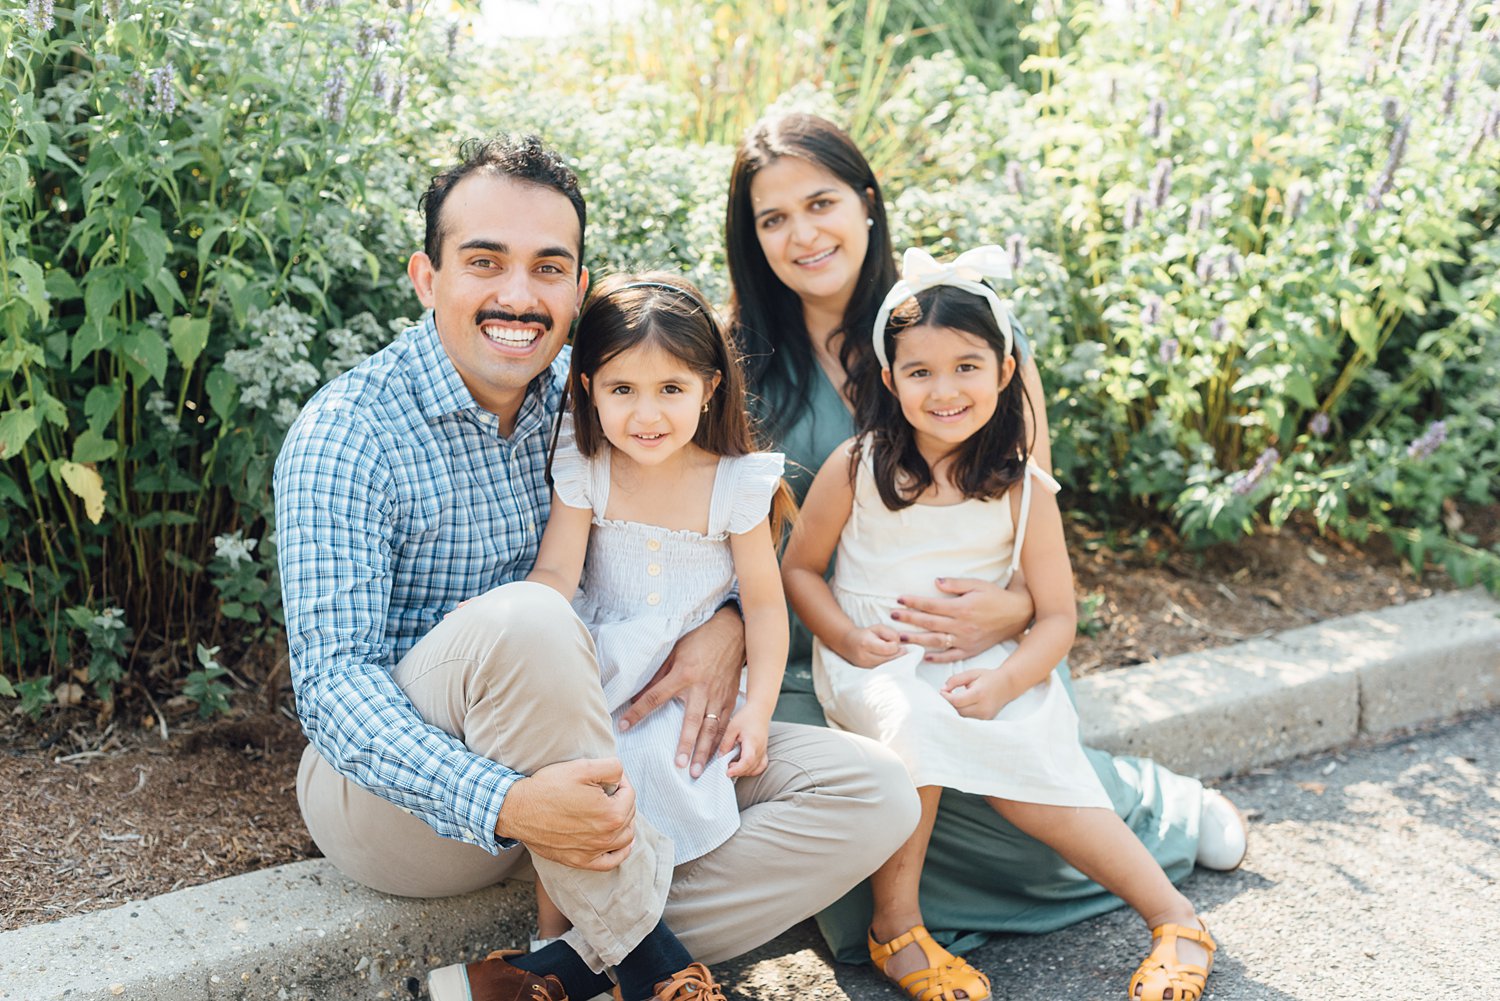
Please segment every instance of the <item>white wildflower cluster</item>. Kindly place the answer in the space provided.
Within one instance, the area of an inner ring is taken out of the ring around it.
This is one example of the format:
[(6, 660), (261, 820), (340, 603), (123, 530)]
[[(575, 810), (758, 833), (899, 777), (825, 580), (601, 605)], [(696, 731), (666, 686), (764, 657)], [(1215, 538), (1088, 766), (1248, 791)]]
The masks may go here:
[(326, 381), (355, 366), (384, 343), (385, 332), (376, 317), (367, 311), (350, 318), (346, 326), (328, 329), (326, 339), (330, 349), (329, 355), (323, 364), (323, 376)]
[(284, 302), (252, 314), (248, 322), (249, 347), (228, 351), (223, 368), (241, 384), (241, 403), (252, 409), (272, 411), (277, 424), (289, 426), (283, 401), (291, 402), (293, 419), (296, 405), (319, 381), (319, 371), (309, 360), (309, 346), (317, 335), (317, 321)]
[(181, 428), (180, 420), (176, 414), (174, 404), (161, 391), (155, 391), (149, 395), (144, 405), (145, 411), (165, 429), (173, 433), (180, 432)]
[(111, 607), (103, 610), (92, 618), (91, 624), (95, 633), (107, 634), (111, 632), (124, 630), (126, 626), (124, 619), (125, 612), (123, 608)]
[(214, 537), (213, 541), (215, 558), (225, 560), (231, 568), (237, 567), (241, 562), (253, 562), (253, 552), (259, 540), (255, 538), (244, 538), (242, 531), (238, 530), (231, 534), (222, 534)]

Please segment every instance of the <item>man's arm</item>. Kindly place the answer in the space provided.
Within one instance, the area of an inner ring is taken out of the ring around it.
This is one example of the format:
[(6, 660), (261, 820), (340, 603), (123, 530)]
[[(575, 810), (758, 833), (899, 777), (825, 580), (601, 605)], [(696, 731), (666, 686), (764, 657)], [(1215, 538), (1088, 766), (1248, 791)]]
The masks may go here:
[(384, 630), (390, 603), (397, 506), (390, 470), (375, 439), (354, 413), (341, 409), (316, 409), (316, 403), (294, 425), (277, 461), (274, 479), (278, 549), (293, 682), (299, 716), (310, 742), (331, 765), (358, 784), (417, 816), (441, 835), (481, 845), (493, 853), (512, 844), (497, 837), (496, 824), (506, 794), (520, 774), (469, 751), (461, 741), (424, 722), (393, 679), (387, 666), (391, 646)]

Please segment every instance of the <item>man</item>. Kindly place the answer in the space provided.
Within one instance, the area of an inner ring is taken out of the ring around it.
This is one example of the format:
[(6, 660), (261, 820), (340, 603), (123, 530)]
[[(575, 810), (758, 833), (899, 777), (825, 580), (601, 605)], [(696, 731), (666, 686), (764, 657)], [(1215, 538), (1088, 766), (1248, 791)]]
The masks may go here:
[[(758, 945), (835, 899), (889, 856), (916, 824), (916, 802), (901, 766), (876, 745), (814, 728), (779, 725), (772, 731), (767, 772), (738, 784), (742, 828), (720, 848), (673, 871), (671, 846), (639, 816), (618, 760), (589, 636), (566, 602), (549, 588), (526, 582), (548, 511), (545, 458), (568, 367), (564, 341), (587, 291), (584, 203), (572, 171), (534, 136), (465, 144), (462, 162), (435, 177), (425, 197), (426, 245), (409, 260), (408, 275), (428, 315), (385, 349), (318, 391), (290, 431), (275, 470), (278, 542), (297, 708), (310, 742), (299, 771), (298, 798), (310, 832), (324, 854), (350, 877), (385, 892), (426, 897), (466, 892), (504, 879), (521, 862), (523, 845), (574, 930), (543, 952), (434, 972), (433, 997), (589, 996), (608, 983), (600, 971), (612, 968), (628, 1001), (717, 989), (679, 960), (718, 961)], [(732, 607), (678, 643), (660, 678), (629, 713), (627, 725), (675, 696), (689, 709), (677, 761), (696, 770), (707, 759), (730, 712), (743, 656), (743, 627)]]

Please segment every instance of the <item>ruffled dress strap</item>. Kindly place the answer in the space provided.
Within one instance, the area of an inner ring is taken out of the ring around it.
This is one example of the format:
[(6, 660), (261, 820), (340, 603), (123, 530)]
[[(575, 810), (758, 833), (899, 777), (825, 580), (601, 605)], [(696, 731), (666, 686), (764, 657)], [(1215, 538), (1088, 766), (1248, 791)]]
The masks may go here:
[(742, 534), (753, 529), (768, 517), (773, 497), (781, 482), (785, 467), (785, 459), (782, 453), (758, 452), (737, 457), (721, 459), (715, 483), (710, 513), (709, 534)]
[(571, 415), (565, 413), (560, 416), (560, 426), (551, 467), (554, 488), (562, 502), (569, 507), (592, 510), (595, 515), (602, 517), (608, 498), (608, 465), (604, 455), (591, 460), (578, 451)]
[(1013, 577), (1021, 562), (1022, 547), (1028, 522), (1032, 493), (1032, 482), (1035, 478), (1042, 486), (1054, 495), (1062, 489), (1056, 479), (1029, 460), (1026, 465), (1026, 474), (1023, 478), (1019, 515), (1017, 519), (1013, 551), (1007, 578)]

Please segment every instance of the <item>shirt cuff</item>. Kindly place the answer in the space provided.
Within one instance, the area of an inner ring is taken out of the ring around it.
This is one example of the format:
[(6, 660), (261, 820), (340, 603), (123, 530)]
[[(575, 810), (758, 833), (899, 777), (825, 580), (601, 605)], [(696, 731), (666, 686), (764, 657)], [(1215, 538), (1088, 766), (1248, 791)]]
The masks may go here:
[(495, 829), (504, 800), (509, 790), (523, 775), (498, 763), (476, 755), (456, 778), (453, 787), (454, 816), (463, 827), (460, 839), (483, 848), (492, 855), (517, 847), (519, 843), (513, 839), (497, 837)]

